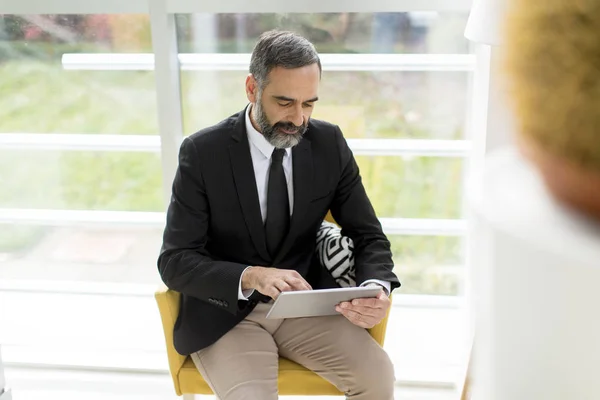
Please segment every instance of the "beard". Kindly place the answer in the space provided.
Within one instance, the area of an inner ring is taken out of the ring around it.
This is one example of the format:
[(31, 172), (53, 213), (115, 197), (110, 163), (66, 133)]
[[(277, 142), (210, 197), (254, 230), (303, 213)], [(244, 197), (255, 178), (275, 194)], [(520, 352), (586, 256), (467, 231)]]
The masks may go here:
[(276, 148), (283, 149), (294, 147), (300, 142), (307, 129), (307, 123), (297, 126), (290, 122), (282, 122), (282, 121), (272, 124), (270, 122), (264, 111), (260, 96), (259, 95), (253, 109), (255, 122), (258, 126), (262, 134), (268, 142)]

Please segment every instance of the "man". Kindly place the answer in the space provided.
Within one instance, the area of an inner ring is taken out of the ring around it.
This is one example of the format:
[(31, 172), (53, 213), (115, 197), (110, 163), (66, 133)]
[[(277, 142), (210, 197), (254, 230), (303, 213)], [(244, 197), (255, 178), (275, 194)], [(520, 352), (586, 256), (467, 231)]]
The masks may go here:
[[(333, 383), (352, 400), (393, 399), (394, 372), (389, 357), (365, 330), (382, 321), (390, 304), (388, 294), (400, 284), (394, 274), (389, 244), (366, 194), (353, 156), (338, 126), (309, 118), (318, 99), (321, 64), (313, 45), (304, 38), (288, 32), (270, 31), (261, 36), (253, 52), (245, 89), (250, 103), (244, 111), (186, 138), (182, 144), (168, 212), (163, 247), (158, 262), (161, 277), (168, 287), (183, 294), (174, 334), (174, 345), (180, 354), (190, 354), (196, 366), (219, 398), (223, 400), (255, 399), (268, 400), (277, 398), (278, 354), (314, 371)], [(265, 317), (274, 298), (282, 291), (335, 287), (335, 283), (315, 258), (316, 233), (329, 209), (347, 236), (354, 240), (357, 285), (381, 285), (383, 292), (375, 299), (365, 299), (339, 305), (340, 316), (267, 321)]]

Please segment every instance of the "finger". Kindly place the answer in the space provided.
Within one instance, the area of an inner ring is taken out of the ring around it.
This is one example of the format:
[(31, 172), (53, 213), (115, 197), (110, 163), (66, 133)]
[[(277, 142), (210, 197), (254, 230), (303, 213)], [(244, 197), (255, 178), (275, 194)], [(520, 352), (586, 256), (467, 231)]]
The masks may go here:
[(312, 288), (310, 284), (296, 271), (290, 271), (290, 275), (285, 278), (288, 283), (293, 282), (303, 282), (297, 286), (304, 288), (301, 290), (312, 290)]
[(352, 307), (352, 303), (350, 302), (342, 302), (337, 305), (343, 308), (350, 308)]
[(292, 286), (285, 281), (283, 280), (276, 280), (273, 284), (274, 287), (280, 292), (284, 292), (291, 291), (293, 290)]
[(358, 313), (351, 310), (341, 308), (341, 313), (354, 323), (366, 323), (366, 317)]
[(380, 309), (365, 308), (363, 309), (357, 309), (356, 306), (350, 306), (350, 308), (345, 309), (341, 309), (345, 311), (354, 316), (359, 320), (366, 322), (371, 327), (379, 323), (385, 316), (385, 311)]
[(347, 310), (341, 309), (341, 313), (351, 322), (356, 325), (363, 328), (370, 328), (376, 325), (372, 322), (371, 322), (370, 318), (366, 317), (365, 316), (350, 310)]
[(287, 278), (286, 281), (294, 290), (312, 290), (311, 286), (304, 280), (303, 279), (293, 278)]
[(280, 292), (275, 286), (270, 286), (261, 291), (259, 290), (261, 293), (275, 300), (279, 296)]
[(354, 304), (350, 304), (346, 305), (342, 305), (342, 307), (341, 308), (346, 310), (355, 312), (362, 315), (371, 317), (376, 318), (380, 317), (384, 313), (383, 309), (377, 308), (366, 307), (353, 305)]
[(356, 299), (352, 300), (352, 305), (377, 309), (385, 308), (385, 304), (384, 300), (383, 300), (378, 297), (376, 298), (370, 298)]

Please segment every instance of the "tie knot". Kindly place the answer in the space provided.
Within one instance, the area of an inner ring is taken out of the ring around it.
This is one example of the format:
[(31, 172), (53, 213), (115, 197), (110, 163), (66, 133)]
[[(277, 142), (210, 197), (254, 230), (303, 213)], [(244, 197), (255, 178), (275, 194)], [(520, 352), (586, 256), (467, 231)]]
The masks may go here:
[(285, 149), (283, 149), (275, 148), (272, 154), (272, 162), (276, 162), (281, 163), (283, 159), (285, 153)]

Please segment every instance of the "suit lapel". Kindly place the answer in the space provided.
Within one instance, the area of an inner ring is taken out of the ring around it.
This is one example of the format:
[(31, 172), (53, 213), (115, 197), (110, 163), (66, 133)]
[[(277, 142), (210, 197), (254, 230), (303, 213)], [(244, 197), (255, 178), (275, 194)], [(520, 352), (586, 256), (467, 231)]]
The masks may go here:
[(275, 267), (289, 251), (302, 227), (304, 216), (309, 205), (313, 178), (313, 165), (311, 145), (310, 140), (304, 138), (301, 142), (292, 149), (292, 155), (294, 187), (294, 203), (292, 217), (288, 234), (274, 261)]
[(258, 252), (263, 259), (270, 260), (266, 245), (264, 229), (260, 208), (255, 176), (245, 124), (245, 112), (241, 112), (239, 117), (234, 127), (233, 142), (229, 147), (230, 160), (239, 201), (241, 205), (246, 225), (251, 237)]

